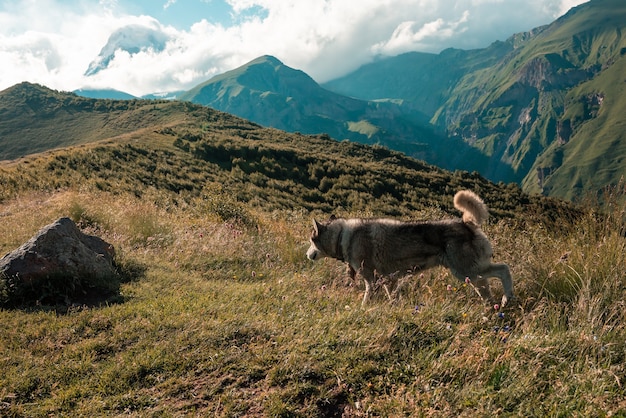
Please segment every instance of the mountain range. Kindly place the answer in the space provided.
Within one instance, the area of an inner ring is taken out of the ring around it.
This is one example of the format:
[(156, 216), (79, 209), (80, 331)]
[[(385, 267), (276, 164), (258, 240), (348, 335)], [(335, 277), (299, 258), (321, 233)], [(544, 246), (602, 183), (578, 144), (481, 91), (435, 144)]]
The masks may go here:
[(448, 49), (436, 54), (414, 52), (377, 60), (343, 77), (320, 86), (304, 73), (287, 67), (273, 57), (261, 57), (239, 68), (215, 77), (183, 94), (179, 98), (219, 109), (265, 125), (293, 132), (316, 133), (326, 132), (334, 138), (384, 145), (445, 168), (477, 171), (491, 180), (520, 183), (525, 191), (574, 199), (618, 183), (625, 172), (626, 142), (626, 78), (626, 3), (620, 0), (593, 0), (573, 9), (551, 24), (518, 34), (483, 49), (470, 50)]
[[(306, 134), (325, 134), (335, 139), (381, 145), (449, 170), (475, 171), (495, 182), (518, 182), (524, 191), (571, 199), (576, 199), (618, 183), (625, 173), (626, 139), (626, 77), (626, 4), (621, 0), (592, 0), (571, 10), (553, 23), (494, 43), (486, 48), (473, 50), (447, 49), (438, 54), (413, 52), (377, 60), (343, 77), (321, 85), (303, 72), (286, 66), (275, 57), (262, 56), (241, 67), (217, 76), (185, 92), (176, 92), (175, 99), (209, 106), (268, 127)], [(30, 144), (8, 140), (0, 119), (0, 141), (3, 147), (1, 158), (11, 158), (47, 149), (59, 139), (55, 133), (43, 135), (35, 119), (26, 128), (38, 133)], [(106, 137), (108, 128), (106, 113), (95, 108), (91, 118), (95, 128), (75, 140), (81, 142)], [(120, 91), (76, 91), (86, 96), (123, 98)], [(6, 104), (0, 107), (2, 118), (20, 111), (33, 112), (28, 104), (20, 103), (21, 111)], [(48, 111), (61, 118), (71, 118), (63, 108)], [(131, 119), (141, 127), (147, 124), (136, 115)], [(102, 104), (82, 104), (104, 108)]]
[(516, 184), (494, 184), (476, 173), (458, 171), (454, 173), (409, 157), (400, 152), (350, 141), (335, 141), (327, 135), (308, 135), (267, 128), (227, 113), (185, 101), (146, 99), (119, 100), (85, 98), (72, 93), (55, 91), (43, 86), (24, 82), (0, 92), (0, 202), (30, 190), (53, 191), (59, 189), (76, 188), (114, 193), (151, 194), (156, 190), (169, 193), (187, 204), (208, 189), (222, 190), (235, 200), (265, 210), (303, 210), (327, 213), (357, 212), (396, 216), (410, 216), (421, 210), (438, 208), (452, 214), (452, 196), (457, 189), (475, 189), (490, 205), (490, 210), (495, 219), (506, 218), (550, 223), (549, 218), (572, 208), (567, 202), (545, 196), (525, 194)]
[(445, 142), (444, 137), (437, 134), (429, 124), (427, 116), (398, 100), (363, 100), (336, 93), (323, 88), (304, 72), (290, 68), (273, 56), (262, 56), (241, 67), (213, 78), (180, 95), (178, 99), (204, 105), (246, 118), (259, 124), (291, 132), (300, 132), (306, 134), (326, 134), (338, 140), (346, 139), (366, 144), (380, 144), (446, 168), (469, 168), (462, 164), (464, 154), (460, 150), (471, 151), (470, 147), (456, 138), (452, 139), (457, 150), (456, 163), (450, 163), (440, 157), (442, 153), (439, 146)]

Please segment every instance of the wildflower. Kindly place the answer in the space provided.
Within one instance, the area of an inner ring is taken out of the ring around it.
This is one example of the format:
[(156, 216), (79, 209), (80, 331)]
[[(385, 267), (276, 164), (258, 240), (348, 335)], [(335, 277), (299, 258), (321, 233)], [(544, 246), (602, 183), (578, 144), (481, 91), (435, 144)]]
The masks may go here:
[(326, 289), (326, 285), (322, 285), (321, 288), (322, 291), (325, 291)]
[(452, 291), (452, 289), (453, 289), (451, 285), (447, 285), (447, 291)]
[(253, 276), (251, 277), (256, 277), (256, 272), (254, 271), (252, 271), (251, 275)]
[(466, 277), (465, 279), (465, 283), (468, 284), (470, 284), (471, 280), (469, 277)]
[(493, 309), (494, 307), (494, 310), (498, 311), (500, 309), (500, 305), (498, 304), (494, 304)]
[(500, 319), (503, 319), (505, 316), (503, 312), (500, 312), (497, 314)]

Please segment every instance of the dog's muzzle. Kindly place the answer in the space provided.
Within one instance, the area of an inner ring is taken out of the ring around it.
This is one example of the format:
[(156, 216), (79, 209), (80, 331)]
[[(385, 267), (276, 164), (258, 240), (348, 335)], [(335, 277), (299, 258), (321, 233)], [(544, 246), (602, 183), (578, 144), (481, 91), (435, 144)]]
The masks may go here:
[(308, 249), (306, 254), (307, 258), (313, 261), (315, 261), (317, 258), (319, 254), (319, 250), (312, 244), (309, 249)]

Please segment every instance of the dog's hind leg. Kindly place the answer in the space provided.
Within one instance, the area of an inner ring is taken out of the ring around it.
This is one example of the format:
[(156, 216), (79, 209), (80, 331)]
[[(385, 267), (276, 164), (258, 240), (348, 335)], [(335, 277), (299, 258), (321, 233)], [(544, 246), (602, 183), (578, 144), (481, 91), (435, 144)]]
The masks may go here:
[(513, 283), (512, 279), (508, 265), (501, 263), (496, 264), (492, 264), (486, 269), (481, 273), (485, 278), (490, 277), (495, 277), (499, 278), (502, 284), (503, 288), (503, 296), (501, 302), (501, 306), (505, 306), (508, 302), (514, 298), (513, 289)]
[(488, 280), (487, 276), (483, 277), (484, 276), (479, 276), (472, 280), (472, 285), (473, 283), (474, 288), (481, 297), (486, 301), (490, 303), (495, 302), (490, 291), (489, 286)]
[(495, 303), (492, 297), (489, 286), (488, 278), (493, 276), (486, 274), (481, 274), (484, 272), (482, 270), (480, 274), (475, 274), (475, 270), (472, 270), (473, 273), (465, 272), (451, 268), (450, 267), (451, 272), (458, 280), (462, 281), (467, 281), (468, 277), (470, 279), (470, 283), (473, 288), (484, 301), (488, 303)]
[(349, 278), (350, 279), (354, 281), (357, 273), (354, 269), (350, 264), (347, 264), (346, 272)]

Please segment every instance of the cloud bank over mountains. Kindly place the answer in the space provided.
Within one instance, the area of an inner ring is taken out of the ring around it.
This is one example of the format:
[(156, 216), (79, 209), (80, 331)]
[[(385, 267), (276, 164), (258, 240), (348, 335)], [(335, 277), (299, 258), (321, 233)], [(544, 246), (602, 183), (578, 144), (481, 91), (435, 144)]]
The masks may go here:
[(102, 49), (96, 59), (89, 64), (89, 67), (85, 73), (85, 76), (92, 76), (107, 68), (111, 62), (115, 59), (115, 55), (118, 51), (127, 53), (131, 56), (141, 52), (149, 52), (160, 53), (165, 49), (169, 36), (160, 30), (140, 25), (134, 24), (117, 29), (109, 38), (106, 44)]
[(25, 80), (62, 90), (85, 88), (112, 88), (138, 95), (161, 91), (188, 89), (216, 75), (237, 67), (261, 55), (274, 55), (287, 65), (304, 71), (320, 83), (339, 77), (382, 55), (396, 55), (407, 51), (438, 52), (449, 47), (468, 49), (484, 47), (497, 40), (504, 40), (513, 34), (549, 23), (584, 0), (389, 0), (363, 0), (357, 3), (347, 0), (220, 0), (230, 11), (230, 21), (220, 21), (198, 14), (196, 22), (183, 29), (168, 22), (166, 12), (181, 0), (155, 1), (163, 7), (158, 20), (150, 15), (136, 12), (139, 6), (123, 0), (26, 0), (19, 2), (0, 0), (0, 90)]

